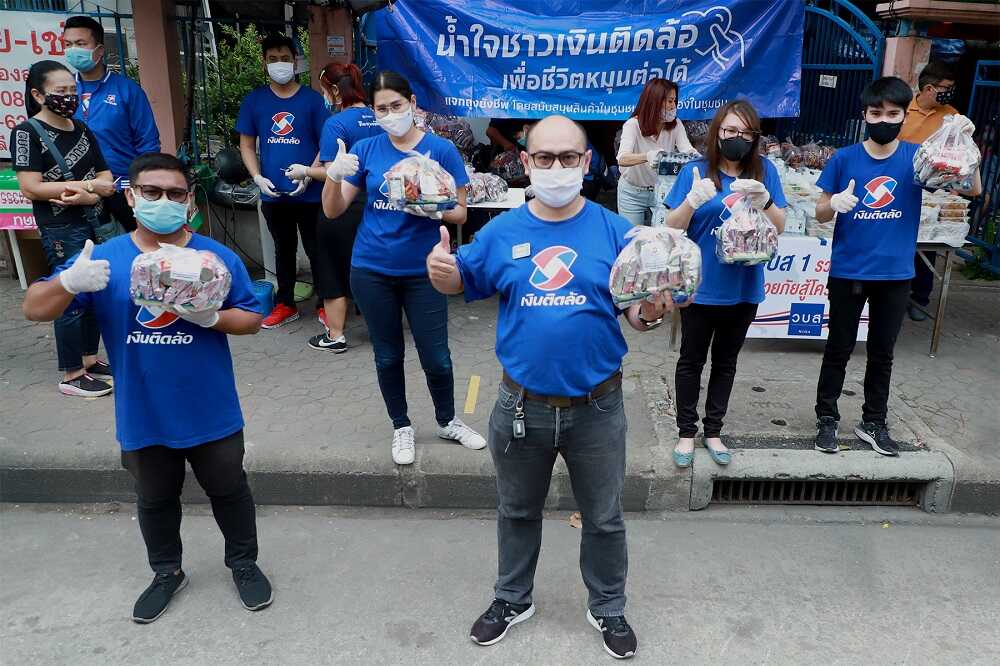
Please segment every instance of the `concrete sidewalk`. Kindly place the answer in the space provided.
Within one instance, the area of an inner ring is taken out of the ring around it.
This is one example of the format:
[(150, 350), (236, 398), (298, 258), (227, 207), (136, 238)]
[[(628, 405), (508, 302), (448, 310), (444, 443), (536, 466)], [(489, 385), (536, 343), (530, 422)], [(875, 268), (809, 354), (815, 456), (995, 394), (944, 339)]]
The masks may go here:
[[(396, 665), (483, 664), (607, 665), (614, 663), (585, 619), (587, 597), (577, 568), (580, 531), (568, 525), (565, 515), (548, 515), (534, 593), (538, 613), (495, 646), (477, 647), (468, 639), (470, 624), (489, 605), (496, 568), (495, 523), (492, 516), (465, 512), (269, 507), (259, 508), (260, 563), (275, 587), (275, 605), (256, 614), (242, 610), (222, 558), (222, 541), (206, 507), (188, 507), (184, 522), (185, 570), (191, 582), (156, 623), (140, 627), (129, 620), (132, 603), (151, 578), (132, 507), (0, 507), (0, 662), (18, 666), (89, 665), (196, 666), (360, 664)], [(628, 517), (629, 569), (627, 617), (640, 640), (635, 664), (886, 664), (987, 666), (1000, 655), (999, 522), (982, 516), (931, 516), (912, 510), (727, 510), (714, 507), (699, 514), (645, 514)]]
[[(642, 335), (628, 330), (630, 349), (624, 368), (629, 427), (628, 475), (625, 500), (627, 510), (699, 509), (717, 477), (921, 480), (931, 485), (923, 506), (933, 510), (1000, 512), (1000, 369), (996, 362), (1000, 348), (1000, 290), (997, 286), (958, 282), (954, 285), (939, 357), (927, 358), (931, 322), (906, 322), (897, 349), (890, 420), (894, 436), (907, 442), (903, 459), (887, 460), (847, 438), (860, 415), (864, 353), (861, 344), (851, 365), (842, 405), (845, 450), (834, 458), (812, 452), (813, 399), (822, 350), (820, 341), (750, 340), (743, 353), (725, 432), (739, 449), (728, 469), (718, 468), (704, 455), (697, 456), (693, 471), (675, 469), (669, 455), (675, 437), (672, 387), (676, 353), (668, 349), (668, 326)], [(249, 337), (231, 338), (240, 394), (247, 421), (248, 466), (259, 503), (488, 508), (496, 505), (489, 453), (469, 451), (434, 437), (433, 412), (414, 348), (408, 341), (406, 366), (411, 417), (418, 432), (416, 464), (401, 469), (390, 458), (391, 431), (376, 381), (371, 352), (362, 320), (352, 319), (348, 333), (351, 350), (339, 356), (307, 349), (305, 342), (321, 329), (309, 310), (297, 323)], [(19, 309), (21, 292), (12, 280), (0, 284), (0, 359), (0, 499), (15, 501), (99, 501), (132, 499), (131, 482), (119, 465), (111, 399), (85, 400), (58, 395), (52, 325), (25, 323)], [(460, 297), (450, 302), (450, 340), (456, 377), (456, 402), (460, 418), (484, 433), (500, 370), (494, 355), (495, 301), (465, 305)], [(560, 461), (550, 499), (552, 507), (572, 507), (569, 483)], [(192, 482), (188, 499), (204, 500)]]

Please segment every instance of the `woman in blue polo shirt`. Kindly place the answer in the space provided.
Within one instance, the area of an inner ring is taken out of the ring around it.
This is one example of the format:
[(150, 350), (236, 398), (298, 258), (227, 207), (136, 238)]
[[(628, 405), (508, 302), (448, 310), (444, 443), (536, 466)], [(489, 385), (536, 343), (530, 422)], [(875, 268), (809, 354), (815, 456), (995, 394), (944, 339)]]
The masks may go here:
[(742, 99), (724, 105), (716, 114), (708, 130), (706, 159), (687, 164), (681, 172), (665, 203), (671, 210), (666, 220), (669, 226), (685, 230), (701, 249), (703, 265), (702, 282), (690, 306), (681, 310), (682, 324), (682, 343), (675, 375), (679, 440), (674, 451), (675, 462), (683, 468), (691, 464), (697, 426), (701, 374), (711, 347), (712, 363), (707, 392), (706, 413), (703, 422), (706, 447), (713, 460), (722, 465), (729, 464), (730, 455), (720, 436), (735, 377), (738, 355), (759, 305), (764, 299), (764, 269), (762, 265), (750, 266), (720, 263), (715, 253), (716, 229), (731, 215), (730, 208), (739, 198), (747, 197), (781, 233), (784, 228), (786, 202), (775, 166), (759, 155), (760, 119), (752, 105)]
[(350, 277), (351, 291), (367, 323), (374, 350), (379, 385), (394, 429), (392, 456), (397, 465), (413, 463), (415, 434), (407, 413), (403, 365), (404, 353), (402, 315), (405, 310), (435, 408), (439, 436), (477, 450), (485, 447), (485, 439), (455, 417), (453, 372), (447, 340), (447, 298), (433, 288), (426, 273), (425, 258), (440, 238), (437, 221), (394, 209), (387, 200), (384, 174), (414, 151), (428, 155), (453, 176), (458, 187), (458, 206), (442, 214), (442, 221), (462, 225), (467, 217), (465, 185), (469, 182), (461, 156), (452, 143), (419, 130), (412, 122), (416, 99), (408, 82), (401, 75), (385, 70), (378, 75), (372, 89), (375, 119), (386, 134), (361, 140), (348, 151), (340, 149), (328, 170), (322, 198), (324, 214), (331, 219), (341, 216), (362, 190), (369, 195), (354, 245)]

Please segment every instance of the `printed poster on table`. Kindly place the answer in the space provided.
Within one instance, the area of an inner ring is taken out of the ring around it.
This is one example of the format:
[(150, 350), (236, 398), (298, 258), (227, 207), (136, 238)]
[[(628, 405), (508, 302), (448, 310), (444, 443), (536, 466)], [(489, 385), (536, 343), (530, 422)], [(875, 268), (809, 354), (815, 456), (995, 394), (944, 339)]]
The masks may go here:
[(550, 0), (542, 3), (535, 0), (400, 0), (377, 13), (378, 67), (402, 73), (411, 83), (421, 109), (461, 116), (537, 118), (557, 112), (578, 119), (625, 119), (631, 113), (647, 80), (666, 77), (680, 86), (679, 116), (683, 119), (708, 119), (725, 103), (738, 97), (748, 99), (764, 117), (798, 117), (805, 5), (801, 0)]
[[(749, 338), (781, 338), (824, 339), (828, 338), (829, 306), (826, 290), (831, 258), (831, 240), (804, 236), (781, 235), (779, 239), (778, 252), (765, 267), (765, 300), (758, 308), (758, 313), (748, 332)], [(857, 340), (868, 340), (868, 307), (866, 303), (861, 317)]]

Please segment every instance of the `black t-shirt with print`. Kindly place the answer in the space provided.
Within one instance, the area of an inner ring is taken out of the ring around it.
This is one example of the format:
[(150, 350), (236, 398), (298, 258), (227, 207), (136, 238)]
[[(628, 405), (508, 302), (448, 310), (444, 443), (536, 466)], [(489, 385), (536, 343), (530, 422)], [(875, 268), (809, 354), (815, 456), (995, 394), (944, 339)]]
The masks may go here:
[[(39, 121), (62, 154), (71, 173), (69, 180), (89, 180), (108, 168), (94, 135), (80, 120), (74, 120), (74, 130), (66, 131)], [(14, 171), (41, 172), (43, 182), (57, 182), (63, 180), (61, 169), (42, 141), (35, 129), (26, 122), (22, 122), (13, 129), (9, 143)], [(46, 201), (33, 201), (33, 213), (38, 226), (71, 223), (88, 223), (85, 206), (58, 206)], [(99, 216), (103, 207), (100, 201), (94, 207)]]

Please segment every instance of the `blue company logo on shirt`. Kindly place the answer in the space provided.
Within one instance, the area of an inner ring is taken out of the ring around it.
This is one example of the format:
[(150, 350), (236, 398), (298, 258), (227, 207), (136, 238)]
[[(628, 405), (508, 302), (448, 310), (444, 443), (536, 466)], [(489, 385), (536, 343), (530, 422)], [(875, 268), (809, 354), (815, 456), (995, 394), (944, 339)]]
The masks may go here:
[(572, 291), (567, 295), (556, 296), (553, 292), (567, 286), (574, 278), (571, 268), (578, 255), (576, 251), (569, 247), (558, 245), (548, 247), (536, 253), (532, 259), (535, 268), (529, 279), (530, 284), (534, 287), (550, 293), (543, 296), (533, 293), (525, 294), (521, 300), (521, 306), (547, 306), (582, 305), (587, 302), (586, 296)]
[(872, 210), (858, 210), (854, 215), (854, 219), (867, 220), (898, 219), (902, 217), (902, 211), (897, 209), (889, 210), (880, 210), (890, 205), (896, 200), (893, 194), (898, 182), (890, 176), (877, 176), (864, 184), (865, 196), (862, 200), (862, 204)]
[(116, 98), (116, 94), (108, 94), (105, 99), (105, 103), (110, 105), (117, 106)]
[(825, 305), (821, 303), (794, 303), (790, 305), (788, 335), (793, 336), (821, 336), (824, 322)]
[(164, 333), (160, 330), (172, 325), (179, 319), (179, 315), (171, 312), (154, 313), (143, 305), (137, 313), (135, 319), (143, 328), (154, 331), (150, 333), (144, 333), (140, 331), (134, 331), (129, 334), (126, 341), (127, 344), (137, 343), (144, 344), (167, 344), (171, 345), (182, 344), (191, 344), (194, 338), (191, 334), (179, 333), (172, 334)]
[(295, 118), (294, 114), (284, 111), (280, 111), (272, 116), (272, 123), (271, 132), (276, 136), (269, 136), (267, 140), (268, 144), (297, 144), (301, 143), (299, 139), (288, 136), (294, 129), (293, 125)]

